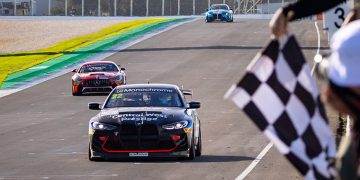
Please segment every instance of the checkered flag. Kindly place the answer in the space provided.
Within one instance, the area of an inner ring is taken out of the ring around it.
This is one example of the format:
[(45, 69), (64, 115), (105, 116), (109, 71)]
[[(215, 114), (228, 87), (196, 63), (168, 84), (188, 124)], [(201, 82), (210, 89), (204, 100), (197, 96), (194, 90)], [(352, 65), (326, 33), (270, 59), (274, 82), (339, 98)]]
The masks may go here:
[(226, 97), (230, 99), (249, 116), (258, 127), (275, 145), (278, 149), (300, 172), (307, 179), (333, 179), (336, 174), (333, 163), (336, 151), (334, 139), (322, 104), (319, 97), (320, 94), (314, 81), (310, 74), (310, 70), (294, 36), (290, 36), (283, 40), (272, 40), (262, 53), (258, 54), (248, 67), (247, 72), (237, 85), (234, 85), (228, 92)]

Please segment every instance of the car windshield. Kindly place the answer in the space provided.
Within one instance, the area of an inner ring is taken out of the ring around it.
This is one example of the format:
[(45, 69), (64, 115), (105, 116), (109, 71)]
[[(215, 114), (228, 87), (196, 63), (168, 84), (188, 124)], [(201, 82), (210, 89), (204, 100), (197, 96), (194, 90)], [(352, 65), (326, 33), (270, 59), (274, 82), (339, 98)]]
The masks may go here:
[(118, 70), (117, 66), (111, 63), (98, 63), (96, 64), (88, 64), (84, 65), (81, 67), (79, 72), (81, 73), (96, 72), (117, 72)]
[(211, 9), (215, 10), (220, 9), (225, 10), (229, 10), (229, 9), (227, 5), (223, 5), (215, 4), (211, 6)]
[(175, 89), (165, 88), (124, 88), (122, 89), (114, 90), (108, 99), (105, 105), (105, 108), (126, 107), (183, 107), (183, 104), (179, 94)]

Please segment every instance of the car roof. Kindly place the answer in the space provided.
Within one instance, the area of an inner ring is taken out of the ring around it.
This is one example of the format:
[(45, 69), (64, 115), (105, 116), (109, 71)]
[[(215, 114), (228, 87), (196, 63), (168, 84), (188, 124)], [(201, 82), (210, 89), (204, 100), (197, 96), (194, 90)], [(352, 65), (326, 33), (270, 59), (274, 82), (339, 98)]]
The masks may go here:
[(94, 61), (90, 62), (87, 62), (81, 65), (95, 64), (105, 64), (103, 63), (115, 64), (116, 65), (114, 62), (110, 61)]
[(131, 88), (166, 88), (179, 89), (179, 87), (175, 85), (171, 84), (160, 84), (162, 83), (147, 84), (143, 83), (145, 84), (135, 84), (125, 85), (117, 86), (116, 89)]

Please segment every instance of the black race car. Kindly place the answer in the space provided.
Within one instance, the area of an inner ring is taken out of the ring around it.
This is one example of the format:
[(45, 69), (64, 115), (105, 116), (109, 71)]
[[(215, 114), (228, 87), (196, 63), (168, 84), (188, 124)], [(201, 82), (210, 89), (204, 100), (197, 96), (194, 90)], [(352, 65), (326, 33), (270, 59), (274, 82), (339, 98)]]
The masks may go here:
[(90, 137), (89, 144), (89, 160), (94, 161), (115, 158), (176, 157), (187, 159), (193, 159), (197, 156), (201, 156), (201, 136), (200, 121), (197, 113), (195, 109), (200, 108), (200, 102), (193, 101), (189, 102), (185, 99), (185, 95), (190, 95), (190, 91), (185, 91), (174, 85), (164, 84), (136, 84), (134, 85), (128, 85), (118, 86), (111, 92), (102, 106), (98, 103), (89, 103), (89, 109), (94, 110), (101, 110), (101, 112), (91, 119), (89, 123), (89, 133)]

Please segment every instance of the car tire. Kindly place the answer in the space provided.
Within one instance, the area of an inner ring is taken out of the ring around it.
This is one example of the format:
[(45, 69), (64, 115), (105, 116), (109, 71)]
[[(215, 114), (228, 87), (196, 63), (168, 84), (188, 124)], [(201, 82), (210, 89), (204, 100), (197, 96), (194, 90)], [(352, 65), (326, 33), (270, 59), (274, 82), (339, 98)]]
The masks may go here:
[(194, 135), (194, 131), (193, 133), (191, 143), (191, 145), (189, 149), (189, 157), (187, 157), (187, 160), (194, 160), (196, 156), (195, 146)]
[(202, 140), (201, 135), (201, 131), (199, 128), (199, 133), (197, 147), (196, 145), (195, 155), (197, 156), (201, 156), (202, 152)]
[(91, 153), (90, 145), (89, 143), (88, 151), (88, 155), (89, 161), (95, 161), (96, 162), (104, 160), (102, 158), (94, 157), (93, 157)]

